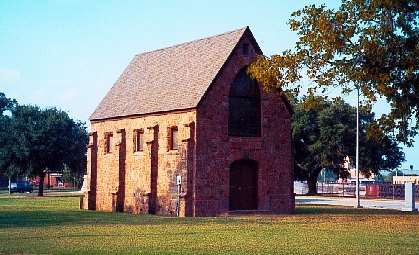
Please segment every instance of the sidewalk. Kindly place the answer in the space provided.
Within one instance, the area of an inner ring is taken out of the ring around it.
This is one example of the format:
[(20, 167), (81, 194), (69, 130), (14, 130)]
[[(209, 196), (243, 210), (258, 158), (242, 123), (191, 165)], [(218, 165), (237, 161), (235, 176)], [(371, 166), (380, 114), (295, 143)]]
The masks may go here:
[[(354, 207), (356, 204), (356, 198), (340, 197), (335, 197), (313, 196), (296, 196), (296, 204), (314, 204), (331, 205), (350, 206)], [(405, 206), (405, 200), (377, 199), (364, 199), (360, 198), (360, 205), (365, 208), (382, 209), (387, 209), (402, 210)], [(416, 201), (416, 208), (419, 208), (419, 203)]]

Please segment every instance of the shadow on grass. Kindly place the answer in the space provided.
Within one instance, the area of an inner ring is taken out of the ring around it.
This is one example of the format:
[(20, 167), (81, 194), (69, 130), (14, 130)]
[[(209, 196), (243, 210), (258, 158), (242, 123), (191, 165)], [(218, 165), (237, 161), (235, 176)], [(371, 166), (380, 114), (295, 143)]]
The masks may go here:
[[(0, 229), (9, 228), (42, 227), (58, 226), (113, 225), (159, 225), (163, 224), (168, 225), (190, 225), (213, 224), (240, 224), (245, 223), (249, 220), (254, 221), (259, 221), (265, 219), (274, 219), (292, 217), (293, 215), (256, 215), (232, 217), (179, 218), (171, 216), (139, 215), (120, 213), (97, 211), (77, 210), (79, 198), (73, 197), (43, 197), (27, 196), (23, 197), (11, 196), (0, 198)], [(338, 206), (298, 204), (294, 215), (307, 216), (318, 215), (326, 217), (329, 215), (386, 215), (390, 216), (416, 214), (411, 212), (403, 212), (394, 210), (374, 209), (357, 209), (350, 207)]]
[[(42, 211), (35, 210), (31, 211), (12, 211), (0, 212), (0, 228), (39, 227), (62, 226), (106, 225), (114, 224), (117, 225), (148, 225), (171, 224), (175, 225), (214, 224), (241, 224), (252, 218), (275, 218), (277, 215), (268, 215), (231, 217), (179, 218), (168, 216), (144, 215), (137, 215), (121, 213), (90, 211)], [(361, 209), (355, 209), (346, 207), (322, 205), (298, 205), (295, 211), (295, 215), (329, 215), (386, 215), (390, 216), (412, 214), (412, 213), (393, 210)], [(287, 217), (287, 215), (278, 215), (281, 217)]]
[(233, 217), (215, 217), (179, 218), (171, 216), (144, 215), (140, 214), (132, 214), (111, 212), (91, 211), (84, 210), (76, 211), (64, 211), (32, 210), (26, 211), (0, 211), (0, 228), (39, 227), (60, 226), (107, 225), (111, 224), (120, 225), (141, 225), (178, 224), (183, 225), (192, 224), (208, 224), (212, 223), (219, 224), (229, 224), (235, 222), (240, 224), (240, 220)]

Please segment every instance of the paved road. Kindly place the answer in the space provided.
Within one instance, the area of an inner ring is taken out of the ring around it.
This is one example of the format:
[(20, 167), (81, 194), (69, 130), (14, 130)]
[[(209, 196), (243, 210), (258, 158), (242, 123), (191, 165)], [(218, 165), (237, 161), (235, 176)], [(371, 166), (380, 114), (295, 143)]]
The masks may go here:
[[(312, 196), (296, 196), (296, 204), (319, 204), (347, 206), (355, 206), (356, 202), (355, 198), (339, 197), (334, 197)], [(405, 206), (405, 200), (376, 199), (360, 199), (360, 205), (365, 208), (383, 209), (387, 209), (402, 210)], [(419, 208), (419, 203), (416, 201), (416, 208)]]

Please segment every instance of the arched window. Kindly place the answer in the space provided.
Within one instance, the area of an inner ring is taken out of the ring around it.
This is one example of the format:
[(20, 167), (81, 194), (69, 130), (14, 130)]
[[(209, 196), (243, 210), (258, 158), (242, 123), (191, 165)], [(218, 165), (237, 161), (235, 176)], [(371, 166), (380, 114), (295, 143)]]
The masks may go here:
[(236, 76), (231, 85), (229, 96), (229, 112), (228, 133), (232, 136), (261, 136), (261, 115), (260, 92), (259, 87), (255, 81), (251, 79), (246, 72), (246, 68), (243, 68)]

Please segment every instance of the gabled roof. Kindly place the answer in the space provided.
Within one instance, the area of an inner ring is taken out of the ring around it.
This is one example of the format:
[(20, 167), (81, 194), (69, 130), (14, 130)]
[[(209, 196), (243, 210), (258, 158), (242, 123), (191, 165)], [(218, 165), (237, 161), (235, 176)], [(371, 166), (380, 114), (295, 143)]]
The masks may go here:
[(259, 53), (261, 52), (248, 27), (214, 36), (162, 49), (136, 55), (91, 116), (89, 120), (95, 120), (152, 113), (195, 108), (224, 65), (244, 34), (250, 32), (250, 37)]

